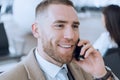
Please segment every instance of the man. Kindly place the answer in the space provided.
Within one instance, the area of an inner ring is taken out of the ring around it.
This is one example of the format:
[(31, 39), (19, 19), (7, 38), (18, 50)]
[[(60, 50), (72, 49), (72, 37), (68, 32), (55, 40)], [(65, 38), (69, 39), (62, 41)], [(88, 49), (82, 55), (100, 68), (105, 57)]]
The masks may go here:
[[(13, 69), (7, 72), (5, 72), (0, 76), (0, 80), (91, 80), (95, 79), (100, 80), (104, 80), (103, 77), (107, 80), (114, 80), (112, 79), (119, 80), (106, 69), (101, 55), (100, 55), (99, 51), (95, 50), (92, 46), (88, 41), (82, 40), (78, 42), (79, 36), (79, 25), (80, 23), (73, 5), (71, 1), (67, 0), (44, 0), (37, 6), (36, 11), (36, 20), (34, 24), (32, 25), (32, 29), (33, 35), (37, 38), (37, 42), (38, 44), (36, 48), (31, 51), (27, 57), (27, 58), (22, 61)], [(81, 50), (80, 55), (84, 55), (84, 59), (77, 61), (74, 57), (74, 50), (76, 46), (83, 46)]]

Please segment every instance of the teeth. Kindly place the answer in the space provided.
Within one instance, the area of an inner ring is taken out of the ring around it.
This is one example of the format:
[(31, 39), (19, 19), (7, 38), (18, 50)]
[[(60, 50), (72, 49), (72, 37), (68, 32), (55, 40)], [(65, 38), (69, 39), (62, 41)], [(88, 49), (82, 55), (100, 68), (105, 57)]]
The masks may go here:
[(70, 48), (72, 46), (70, 45), (59, 45), (62, 47), (66, 48)]

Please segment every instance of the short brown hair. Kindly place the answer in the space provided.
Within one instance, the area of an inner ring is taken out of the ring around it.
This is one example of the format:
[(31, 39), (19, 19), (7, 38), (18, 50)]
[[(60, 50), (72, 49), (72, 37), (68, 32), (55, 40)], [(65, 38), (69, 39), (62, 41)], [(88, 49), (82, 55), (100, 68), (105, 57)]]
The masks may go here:
[(48, 5), (55, 4), (61, 4), (69, 6), (72, 6), (74, 9), (74, 6), (72, 2), (73, 1), (67, 0), (44, 0), (39, 4), (37, 5), (36, 9), (35, 13), (36, 12), (35, 16), (36, 14), (36, 18), (37, 16), (40, 12), (44, 12), (44, 10), (45, 10), (50, 6)]

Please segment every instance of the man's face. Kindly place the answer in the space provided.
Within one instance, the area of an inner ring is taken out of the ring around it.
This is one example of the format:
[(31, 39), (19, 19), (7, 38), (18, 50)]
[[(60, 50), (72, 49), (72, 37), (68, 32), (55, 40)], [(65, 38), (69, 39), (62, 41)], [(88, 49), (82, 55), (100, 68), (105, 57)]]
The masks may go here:
[[(77, 15), (75, 11), (71, 6), (59, 5), (50, 5), (47, 12), (47, 17), (42, 20), (43, 21), (39, 23), (39, 28), (43, 30), (39, 30), (41, 35), (40, 38), (44, 52), (52, 59), (56, 61), (57, 62), (64, 64), (64, 63), (68, 63), (72, 60), (73, 56), (73, 52), (75, 47), (75, 45), (78, 39), (79, 35), (79, 21)], [(37, 44), (40, 45), (41, 45), (41, 44)]]

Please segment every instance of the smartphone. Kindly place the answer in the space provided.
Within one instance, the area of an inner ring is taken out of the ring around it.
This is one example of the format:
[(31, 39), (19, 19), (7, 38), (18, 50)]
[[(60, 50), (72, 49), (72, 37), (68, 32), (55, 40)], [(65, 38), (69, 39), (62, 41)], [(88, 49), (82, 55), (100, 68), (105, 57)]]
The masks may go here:
[[(80, 55), (81, 49), (83, 46), (77, 46), (77, 45), (76, 43), (76, 47), (74, 51), (74, 56), (77, 61), (81, 60), (79, 59), (84, 59), (84, 55)], [(79, 39), (77, 43), (81, 40)]]

